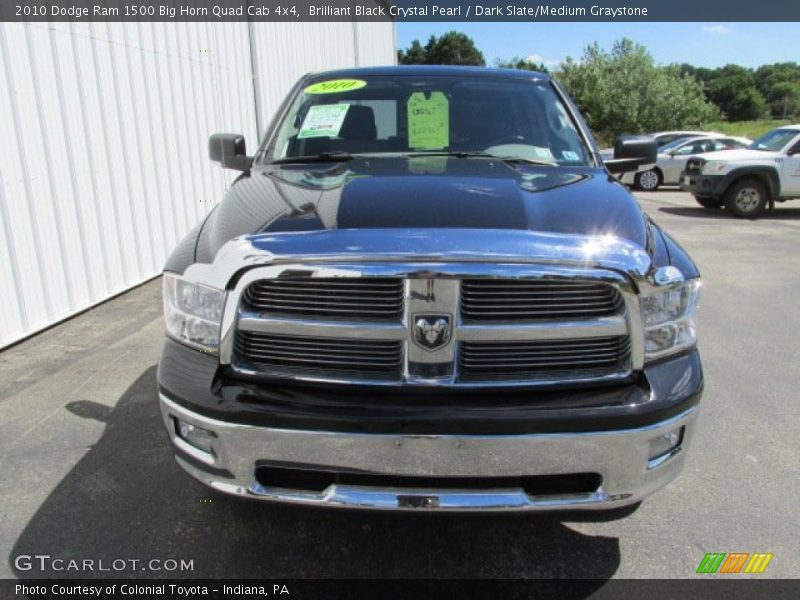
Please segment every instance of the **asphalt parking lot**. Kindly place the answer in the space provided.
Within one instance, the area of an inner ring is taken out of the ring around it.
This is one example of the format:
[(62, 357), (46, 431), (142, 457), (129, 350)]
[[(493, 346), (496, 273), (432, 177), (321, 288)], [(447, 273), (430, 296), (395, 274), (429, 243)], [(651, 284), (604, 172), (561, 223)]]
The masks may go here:
[(311, 510), (232, 500), (213, 495), (182, 472), (172, 459), (157, 409), (155, 370), (162, 339), (160, 281), (153, 281), (0, 354), (0, 544), (2, 577), (81, 576), (77, 573), (18, 569), (13, 558), (24, 554), (81, 559), (193, 559), (194, 572), (101, 573), (105, 575), (298, 578), (303, 577), (460, 577), (690, 578), (706, 552), (770, 552), (775, 555), (762, 577), (796, 577), (800, 566), (800, 522), (796, 503), (800, 493), (800, 307), (800, 203), (780, 205), (775, 212), (751, 223), (698, 207), (687, 193), (667, 190), (639, 195), (645, 210), (691, 252), (706, 281), (699, 318), (706, 386), (700, 426), (682, 476), (625, 519), (600, 523), (554, 516), (409, 516)]

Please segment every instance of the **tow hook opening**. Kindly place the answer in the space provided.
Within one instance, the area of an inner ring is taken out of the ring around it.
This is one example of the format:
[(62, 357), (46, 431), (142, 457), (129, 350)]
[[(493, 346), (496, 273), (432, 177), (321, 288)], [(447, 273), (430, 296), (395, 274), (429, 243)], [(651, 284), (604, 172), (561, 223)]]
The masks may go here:
[(398, 508), (438, 508), (440, 505), (440, 501), (438, 496), (428, 495), (397, 495)]

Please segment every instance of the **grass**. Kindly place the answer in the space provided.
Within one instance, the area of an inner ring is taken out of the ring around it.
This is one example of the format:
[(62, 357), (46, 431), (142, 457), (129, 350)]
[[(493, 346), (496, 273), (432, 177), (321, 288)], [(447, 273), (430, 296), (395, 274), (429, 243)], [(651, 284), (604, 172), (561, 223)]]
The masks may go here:
[(704, 125), (702, 129), (724, 133), (730, 135), (747, 137), (751, 139), (754, 139), (775, 128), (794, 123), (790, 120), (781, 120), (763, 120), (732, 122), (722, 121), (709, 122)]

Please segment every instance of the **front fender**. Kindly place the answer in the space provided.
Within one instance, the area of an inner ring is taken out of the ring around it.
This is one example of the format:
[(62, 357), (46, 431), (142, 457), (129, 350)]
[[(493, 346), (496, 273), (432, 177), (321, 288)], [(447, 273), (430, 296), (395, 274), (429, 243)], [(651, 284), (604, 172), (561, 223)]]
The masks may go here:
[(771, 199), (780, 196), (780, 178), (776, 168), (768, 166), (746, 166), (737, 168), (725, 175), (718, 185), (715, 191), (716, 196), (723, 196), (734, 182), (744, 177), (755, 177), (764, 182), (770, 194)]
[(653, 269), (670, 265), (678, 268), (683, 274), (686, 279), (692, 279), (700, 276), (698, 268), (685, 250), (668, 234), (651, 220), (648, 220), (653, 231)]

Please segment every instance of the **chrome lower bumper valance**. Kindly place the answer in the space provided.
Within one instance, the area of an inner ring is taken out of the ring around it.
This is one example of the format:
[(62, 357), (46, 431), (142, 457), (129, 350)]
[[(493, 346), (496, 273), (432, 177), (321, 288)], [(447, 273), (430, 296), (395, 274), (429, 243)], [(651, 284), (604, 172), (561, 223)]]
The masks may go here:
[[(608, 509), (635, 503), (676, 478), (693, 435), (697, 411), (696, 406), (670, 419), (646, 427), (602, 432), (513, 435), (429, 435), (365, 434), (277, 429), (228, 423), (197, 414), (160, 395), (161, 411), (181, 466), (193, 476), (220, 492), (251, 498), (306, 505), (393, 510), (433, 510), (446, 511)], [(266, 464), (294, 465), (313, 471), (358, 473), (366, 481), (378, 475), (397, 481), (424, 477), (426, 486), (387, 486), (334, 483), (322, 489), (276, 487), (256, 474)], [(507, 485), (493, 486), (499, 478), (521, 478), (577, 474), (597, 474), (597, 488), (576, 491), (539, 493)], [(207, 451), (201, 450), (180, 437), (180, 422), (209, 432)], [(652, 456), (654, 442), (678, 431), (677, 444), (658, 457)], [(468, 478), (476, 483), (458, 490), (447, 483), (454, 478)]]

